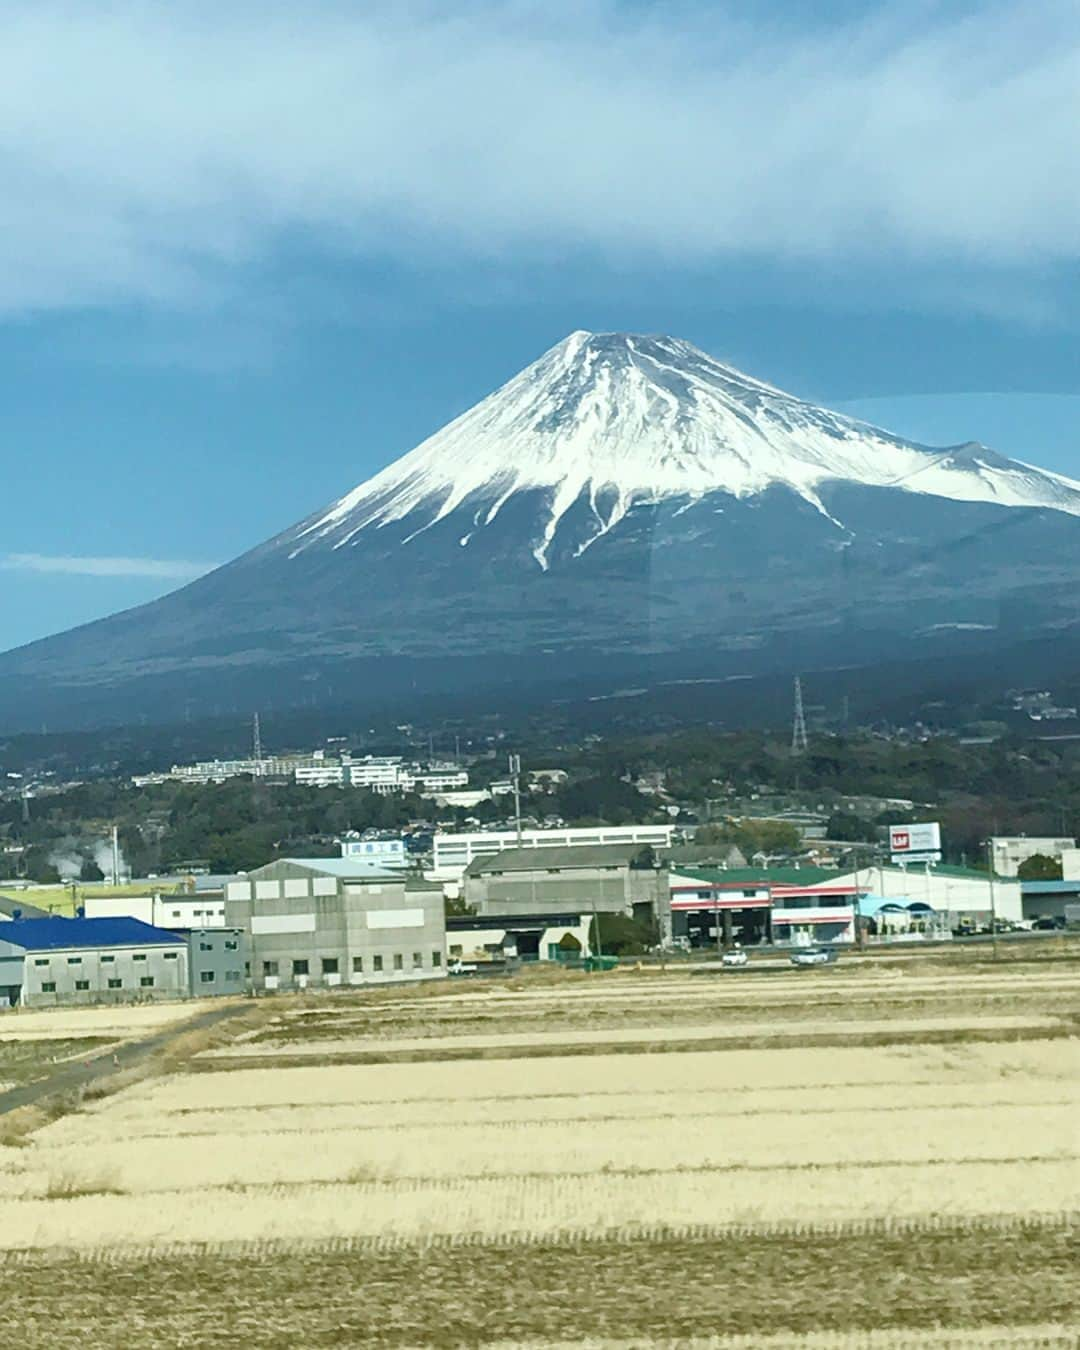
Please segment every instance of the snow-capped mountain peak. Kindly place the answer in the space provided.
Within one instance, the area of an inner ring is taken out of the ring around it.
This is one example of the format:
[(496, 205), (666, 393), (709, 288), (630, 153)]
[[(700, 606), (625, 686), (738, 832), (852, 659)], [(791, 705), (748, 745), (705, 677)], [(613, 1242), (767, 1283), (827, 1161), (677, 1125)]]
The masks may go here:
[(485, 399), (301, 527), (291, 540), (292, 557), (320, 543), (337, 549), (354, 542), (362, 532), (407, 519), (417, 522), (403, 543), (462, 508), (468, 520), (460, 544), (473, 542), (518, 492), (538, 490), (546, 505), (531, 545), (537, 564), (545, 569), (560, 522), (577, 502), (586, 502), (595, 524), (576, 552), (580, 553), (615, 527), (635, 503), (674, 497), (691, 501), (716, 492), (744, 499), (777, 484), (787, 487), (827, 515), (818, 490), (824, 483), (843, 481), (965, 501), (1048, 508), (1080, 516), (1080, 483), (1007, 458), (976, 444), (931, 450), (797, 398), (720, 362), (689, 343), (672, 337), (575, 331)]

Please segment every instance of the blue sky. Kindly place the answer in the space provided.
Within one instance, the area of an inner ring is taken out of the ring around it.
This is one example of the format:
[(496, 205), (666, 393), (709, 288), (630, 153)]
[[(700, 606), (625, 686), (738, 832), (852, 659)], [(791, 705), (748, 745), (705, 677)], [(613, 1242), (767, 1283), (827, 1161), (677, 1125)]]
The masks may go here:
[(670, 331), (780, 386), (933, 443), (973, 439), (1080, 478), (1080, 268), (1080, 13), (1073, 4), (904, 4), (543, 3), (253, 4), (15, 3), (0, 6), (0, 147), (6, 174), (0, 209), (0, 650), (142, 601), (253, 545), (355, 485), (576, 328)]

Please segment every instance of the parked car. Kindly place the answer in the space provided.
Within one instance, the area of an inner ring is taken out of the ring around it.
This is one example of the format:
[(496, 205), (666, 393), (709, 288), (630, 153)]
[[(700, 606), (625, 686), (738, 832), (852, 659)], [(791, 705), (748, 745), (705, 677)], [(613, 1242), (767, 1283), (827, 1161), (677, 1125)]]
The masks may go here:
[(478, 969), (477, 965), (473, 964), (466, 964), (459, 960), (455, 960), (447, 968), (449, 975), (467, 975), (477, 973)]
[(833, 963), (837, 962), (837, 953), (834, 948), (826, 947), (809, 947), (794, 951), (790, 958), (792, 964), (798, 966), (813, 966)]
[(736, 948), (723, 952), (721, 959), (721, 964), (725, 967), (742, 967), (748, 965), (748, 957), (745, 951), (740, 948)]

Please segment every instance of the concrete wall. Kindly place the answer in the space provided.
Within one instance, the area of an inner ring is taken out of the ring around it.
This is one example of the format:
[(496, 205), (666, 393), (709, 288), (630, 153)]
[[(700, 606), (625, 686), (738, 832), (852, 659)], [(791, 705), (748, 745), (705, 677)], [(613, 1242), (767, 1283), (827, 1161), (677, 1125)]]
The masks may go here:
[[(181, 939), (175, 946), (88, 948), (25, 953), (22, 999), (23, 1006), (56, 1006), (185, 998), (189, 992), (187, 947)], [(76, 986), (84, 982), (88, 987), (82, 990)]]
[(227, 926), (242, 928), (249, 937), (250, 984), (258, 990), (376, 984), (405, 980), (441, 978), (446, 974), (444, 905), (441, 890), (407, 890), (405, 879), (385, 877), (345, 881), (282, 862), (261, 870), (250, 879), (231, 882), (226, 887)]
[(625, 865), (617, 867), (571, 867), (467, 876), (464, 882), (464, 899), (481, 916), (583, 912), (618, 913), (641, 919), (651, 915), (670, 932), (670, 894), (667, 870), (632, 869)]
[(245, 990), (249, 960), (247, 935), (242, 928), (206, 928), (192, 931), (188, 936), (189, 960), (189, 981), (192, 994), (199, 997), (238, 994)]

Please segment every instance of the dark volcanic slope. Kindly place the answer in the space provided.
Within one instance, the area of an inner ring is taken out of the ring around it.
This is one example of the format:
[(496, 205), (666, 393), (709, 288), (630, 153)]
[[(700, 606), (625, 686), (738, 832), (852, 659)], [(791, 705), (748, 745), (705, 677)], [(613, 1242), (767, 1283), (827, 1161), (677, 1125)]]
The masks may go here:
[(191, 710), (372, 698), (395, 693), (532, 682), (538, 692), (579, 676), (608, 680), (650, 672), (768, 671), (802, 663), (866, 663), (929, 643), (947, 652), (950, 632), (987, 643), (1077, 621), (1076, 580), (1080, 559), (1080, 489), (974, 446), (932, 452), (792, 399), (672, 340), (574, 336), (477, 408), (329, 509), (162, 600), (0, 656), (0, 726), (74, 725)]

